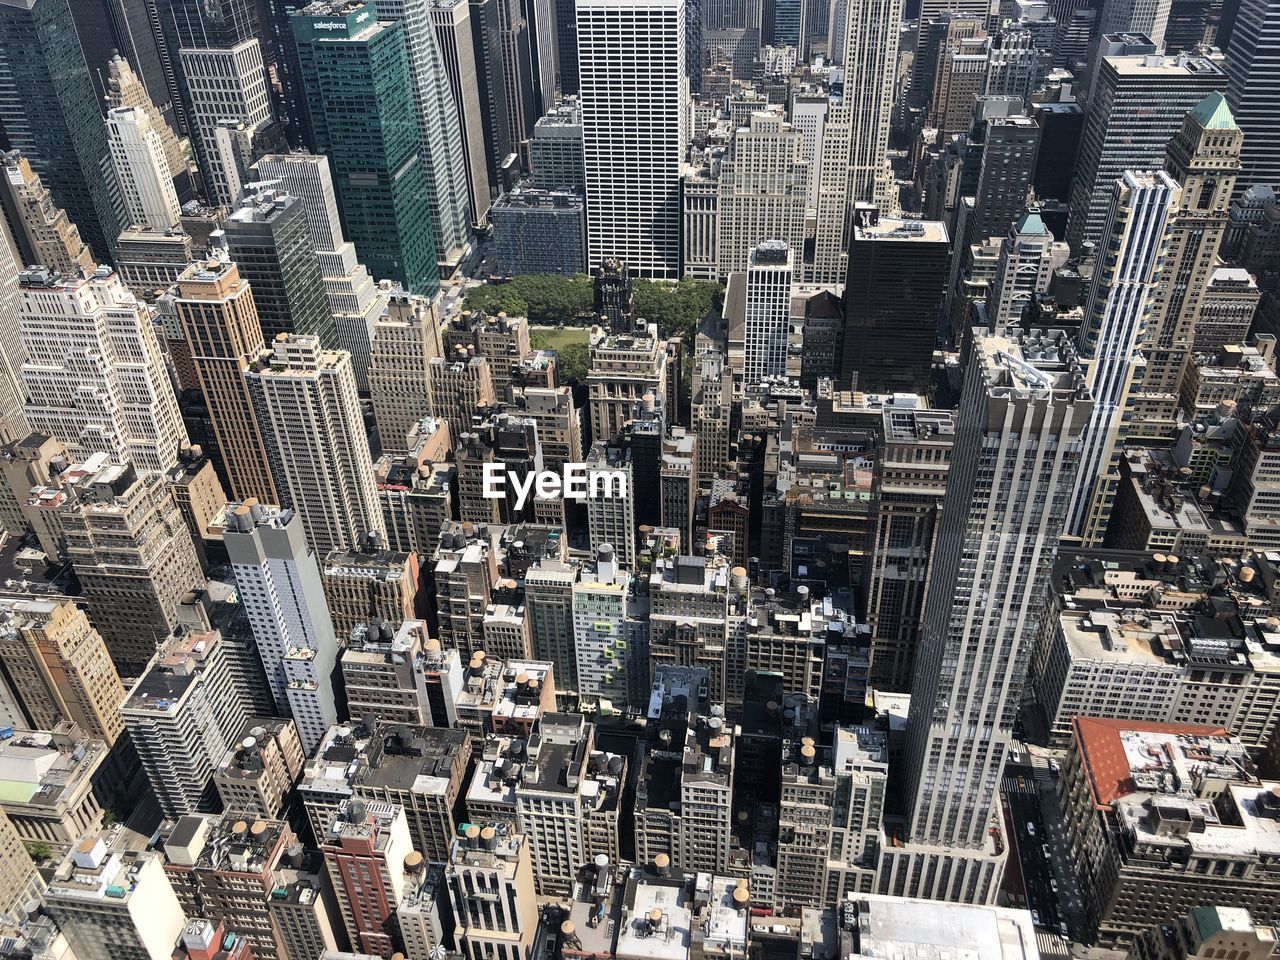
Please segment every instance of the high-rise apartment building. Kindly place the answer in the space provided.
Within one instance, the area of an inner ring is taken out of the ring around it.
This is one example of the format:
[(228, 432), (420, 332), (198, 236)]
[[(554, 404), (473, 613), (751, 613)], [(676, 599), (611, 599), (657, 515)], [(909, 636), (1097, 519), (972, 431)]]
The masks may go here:
[(162, 645), (143, 675), (133, 685), (120, 709), (123, 721), (163, 816), (174, 820), (194, 812), (222, 758), (246, 720), (246, 692), (238, 687), (232, 668), (227, 640), (217, 630), (177, 635)]
[(403, 27), (419, 135), (419, 153), (424, 167), (430, 218), (435, 230), (437, 253), (442, 275), (453, 275), (470, 245), (471, 220), (463, 132), (459, 111), (455, 104), (454, 91), (433, 20), (434, 0), (376, 0), (377, 17), (382, 20), (399, 21)]
[(28, 599), (0, 601), (0, 658), (22, 708), (36, 730), (53, 730), (60, 722), (74, 722), (83, 732), (112, 746), (123, 730), (118, 708), (126, 693), (102, 637), (81, 610), (68, 600)]
[[(186, 90), (187, 116), (209, 199), (218, 206), (231, 207), (239, 200), (249, 165), (255, 160), (253, 145), (274, 123), (263, 55), (258, 39), (249, 34), (238, 37), (189, 37), (191, 45), (170, 51), (170, 56), (180, 61), (182, 80)], [(196, 12), (195, 29), (205, 25)]]
[(404, 811), (397, 804), (353, 799), (344, 803), (319, 840), (350, 942), (364, 952), (388, 957), (398, 941), (394, 912), (405, 894), (405, 860), (413, 851)]
[(61, 510), (66, 555), (76, 571), (91, 617), (105, 641), (118, 670), (125, 677), (137, 677), (179, 621), (178, 608), (185, 594), (203, 582), (201, 566), (187, 525), (162, 473), (139, 473), (131, 464), (110, 464), (100, 453), (59, 482), (68, 497)]
[(301, 152), (264, 156), (253, 165), (254, 176), (269, 181), (279, 181), (287, 192), (300, 200), (319, 263), (330, 312), (333, 316), (334, 331), (332, 344), (351, 353), (361, 391), (367, 391), (371, 333), (374, 320), (385, 306), (385, 295), (363, 264), (359, 263), (354, 245), (344, 238), (328, 158)]
[(283, 190), (267, 188), (246, 193), (239, 207), (223, 222), (227, 251), (252, 289), (260, 326), (268, 343), (281, 334), (301, 334), (319, 338), (323, 345), (330, 348), (337, 347), (333, 315), (326, 292), (326, 287), (304, 203), (299, 197)]
[(316, 0), (296, 12), (291, 19), (313, 139), (312, 150), (329, 158), (344, 227), (360, 258), (377, 280), (394, 280), (413, 294), (432, 295), (439, 287), (437, 226), (433, 221), (429, 198), (428, 172), (420, 151), (422, 141), (415, 111), (413, 79), (404, 23), (379, 19), (374, 3), (357, 0)]
[(374, 318), (370, 344), (369, 384), (374, 416), (382, 449), (391, 453), (406, 449), (409, 434), (420, 420), (434, 415), (429, 372), (432, 359), (441, 355), (439, 325), (433, 304), (427, 299), (396, 290), (391, 292), (381, 315)]
[(944, 497), (956, 433), (955, 415), (950, 411), (925, 409), (915, 397), (903, 402), (896, 398), (884, 407), (876, 481), (879, 507), (877, 512), (868, 591), (867, 617), (871, 627), (869, 682), (876, 690), (909, 691), (915, 655), (923, 626), (924, 601), (929, 589)]
[[(675, 280), (679, 276), (681, 219), (679, 197), (681, 164), (685, 160), (688, 84), (683, 62), (685, 45), (685, 5), (683, 0), (584, 0), (576, 7), (587, 202), (587, 258), (590, 269), (615, 256), (625, 262), (637, 275)], [(644, 38), (642, 43), (623, 38)]]
[(869, 216), (851, 228), (849, 271), (844, 290), (845, 334), (840, 376), (842, 386), (852, 383), (857, 391), (924, 392), (929, 383), (949, 259), (947, 228), (942, 222), (898, 220), (876, 216), (874, 210), (862, 206), (854, 212), (855, 218), (864, 213)]
[[(1227, 227), (1230, 202), (1240, 165), (1239, 160), (1243, 136), (1221, 94), (1207, 96), (1187, 116), (1179, 133), (1170, 141), (1164, 171), (1182, 188), (1177, 209), (1172, 213), (1168, 226), (1168, 251), (1153, 290), (1146, 342), (1147, 365), (1140, 390), (1150, 402), (1159, 403), (1159, 419), (1171, 425), (1184, 369), (1196, 341), (1201, 318), (1201, 307), (1218, 261), (1218, 251)], [(1156, 411), (1149, 407), (1143, 419), (1154, 420)]]
[(274, 435), (288, 496), (303, 525), (308, 543), (319, 553), (354, 547), (366, 534), (384, 531), (367, 439), (349, 354), (322, 349), (316, 337), (281, 335), (271, 345), (271, 352), (263, 354), (247, 374), (262, 417)]
[(105, 452), (117, 463), (132, 462), (139, 471), (169, 468), (187, 436), (163, 362), (162, 351), (147, 308), (133, 297), (110, 268), (101, 267), (90, 276), (62, 276), (39, 268), (20, 275), (19, 291), (22, 338), (28, 356), (21, 370), (27, 394), (26, 416), (32, 428), (63, 441), (71, 458), (81, 462), (95, 452)]
[(224, 522), (224, 540), (240, 594), (279, 713), (293, 717), (303, 749), (310, 755), (338, 715), (331, 680), (338, 647), (315, 551), (304, 540), (301, 518), (296, 513), (252, 501), (228, 507)]
[(39, 265), (66, 275), (75, 275), (78, 270), (90, 274), (95, 268), (94, 256), (65, 210), (57, 205), (53, 196), (27, 159), (17, 149), (0, 155), (0, 199), (9, 233), (19, 259), (18, 268)]
[(1120, 481), (1119, 459), (1130, 429), (1128, 412), (1147, 362), (1140, 349), (1145, 340), (1156, 285), (1169, 251), (1169, 221), (1177, 210), (1181, 195), (1178, 185), (1163, 171), (1152, 174), (1126, 172), (1115, 185), (1104, 235), (1110, 238), (1108, 255), (1097, 267), (1085, 309), (1085, 322), (1080, 335), (1080, 350), (1094, 402), (1081, 456), (1077, 483), (1064, 533), (1098, 545), (1105, 534)]
[(884, 849), (878, 882), (881, 893), (974, 903), (993, 903), (999, 889), (1008, 844), (999, 835), (999, 784), (1034, 637), (1043, 612), (1049, 571), (1069, 505), (1082, 448), (1081, 438), (1092, 404), (1066, 336), (1011, 334), (976, 337), (957, 420), (957, 432), (937, 540), (939, 547), (925, 604), (924, 630), (917, 650), (904, 764), (909, 817), (905, 844)]
[(173, 302), (217, 442), (218, 455), (230, 485), (229, 495), (241, 499), (256, 498), (265, 503), (277, 503), (288, 494), (279, 471), (274, 433), (258, 418), (245, 374), (264, 348), (263, 335), (252, 290), (234, 262), (215, 256), (189, 266), (178, 278)]
[(592, 538), (596, 553), (596, 562), (584, 569), (572, 587), (572, 607), (579, 696), (589, 702), (608, 701), (619, 704), (627, 702), (634, 660), (630, 652), (633, 642), (639, 640), (642, 625), (632, 619), (634, 602), (631, 596), (632, 575), (615, 560), (614, 550), (610, 543)]
[(794, 249), (783, 240), (769, 239), (759, 243), (750, 251), (745, 278), (745, 358), (744, 375), (747, 381), (754, 383), (769, 377), (786, 376), (791, 317), (791, 291), (794, 274)]
[(164, 140), (147, 113), (137, 107), (111, 108), (106, 119), (108, 141), (128, 221), (133, 227), (144, 226), (159, 232), (170, 230), (179, 224), (181, 212), (165, 152)]
[(770, 240), (785, 242), (793, 251), (803, 249), (805, 212), (809, 167), (804, 158), (804, 134), (784, 120), (781, 112), (761, 112), (751, 114), (748, 125), (736, 130), (720, 170), (716, 233), (720, 276), (747, 269), (751, 253), (759, 243)]
[(1066, 240), (1077, 254), (1084, 242), (1102, 243), (1111, 200), (1111, 186), (1126, 170), (1141, 171), (1161, 168), (1168, 143), (1181, 129), (1186, 115), (1209, 94), (1227, 89), (1227, 73), (1209, 57), (1187, 55), (1165, 57), (1150, 55), (1103, 57), (1099, 65), (1077, 158)]
[(72, 222), (77, 225), (96, 258), (109, 260), (122, 225), (122, 208), (102, 117), (99, 97), (72, 18), (72, 0), (5, 0), (0, 6), (0, 120), (8, 148), (21, 150)]

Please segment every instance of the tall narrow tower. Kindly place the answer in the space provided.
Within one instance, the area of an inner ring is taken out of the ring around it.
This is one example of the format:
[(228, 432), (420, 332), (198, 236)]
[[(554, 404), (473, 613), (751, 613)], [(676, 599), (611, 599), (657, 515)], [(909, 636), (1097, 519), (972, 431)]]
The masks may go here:
[(1154, 287), (1146, 353), (1148, 362), (1141, 389), (1149, 401), (1158, 402), (1158, 419), (1172, 427), (1182, 374), (1193, 343), (1200, 306), (1216, 264), (1219, 248), (1228, 223), (1229, 207), (1240, 166), (1241, 148), (1244, 137), (1222, 95), (1214, 92), (1188, 113), (1179, 134), (1170, 141), (1164, 170), (1182, 189), (1180, 201), (1169, 222), (1169, 251)]
[(669, 279), (678, 278), (681, 227), (679, 181), (687, 141), (686, 110), (688, 83), (684, 68), (685, 0), (580, 0), (577, 9), (581, 101), (586, 178), (588, 267), (595, 268), (611, 257), (621, 260), (638, 276)]
[(1231, 109), (1245, 136), (1242, 158), (1243, 168), (1237, 184), (1240, 192), (1252, 185), (1264, 184), (1280, 188), (1280, 54), (1280, 2), (1276, 0), (1242, 0), (1227, 49), (1226, 68), (1230, 79), (1227, 95)]
[(881, 893), (973, 903), (994, 903), (1009, 845), (1000, 835), (999, 783), (1030, 655), (1030, 642), (1039, 630), (1048, 579), (1080, 459), (1082, 435), (1092, 404), (1065, 334), (1026, 335), (1012, 332), (976, 336), (956, 424), (955, 446), (940, 523), (933, 576), (925, 602), (924, 632), (917, 652), (905, 759), (908, 832), (905, 845), (885, 848), (879, 879)]
[(790, 327), (793, 260), (791, 248), (783, 241), (767, 240), (758, 244), (750, 253), (746, 274), (745, 305), (745, 382), (753, 383), (767, 377), (785, 376)]
[(135, 107), (120, 107), (109, 110), (106, 120), (110, 149), (130, 225), (147, 227), (161, 234), (179, 223), (181, 211), (169, 167), (162, 136), (146, 112)]
[(1080, 353), (1088, 368), (1088, 383), (1095, 400), (1065, 533), (1097, 545), (1105, 534), (1119, 480), (1119, 452), (1131, 426), (1125, 413), (1131, 402), (1137, 377), (1147, 364), (1141, 348), (1145, 340), (1156, 281), (1166, 261), (1169, 240), (1168, 225), (1181, 197), (1178, 185), (1163, 171), (1153, 174), (1126, 172), (1114, 187), (1110, 211), (1104, 233), (1118, 249), (1109, 250), (1095, 271), (1080, 336)]

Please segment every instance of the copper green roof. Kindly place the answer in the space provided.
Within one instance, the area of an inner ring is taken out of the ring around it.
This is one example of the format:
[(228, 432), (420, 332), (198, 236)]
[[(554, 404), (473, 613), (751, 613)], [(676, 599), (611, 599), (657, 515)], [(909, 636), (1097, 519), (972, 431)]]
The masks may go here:
[(1203, 129), (1236, 129), (1237, 125), (1224, 97), (1216, 91), (1203, 98), (1189, 113)]

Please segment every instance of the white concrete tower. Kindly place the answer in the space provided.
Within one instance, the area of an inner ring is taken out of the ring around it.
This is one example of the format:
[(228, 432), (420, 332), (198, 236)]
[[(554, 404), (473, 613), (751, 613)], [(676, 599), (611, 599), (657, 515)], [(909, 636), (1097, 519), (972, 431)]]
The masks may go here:
[(144, 226), (161, 233), (171, 229), (179, 222), (181, 211), (165, 151), (164, 141), (148, 116), (141, 108), (121, 107), (109, 110), (106, 119), (108, 141), (128, 216), (133, 226)]
[(785, 376), (791, 313), (791, 290), (793, 275), (793, 255), (790, 247), (781, 240), (764, 240), (751, 251), (748, 264), (745, 297), (745, 382), (750, 385), (768, 377)]

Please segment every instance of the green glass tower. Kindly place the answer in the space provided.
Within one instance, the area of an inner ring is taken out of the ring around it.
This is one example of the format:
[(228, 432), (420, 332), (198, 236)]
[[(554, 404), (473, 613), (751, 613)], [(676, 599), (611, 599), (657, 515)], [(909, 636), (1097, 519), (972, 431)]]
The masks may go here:
[(410, 97), (413, 89), (402, 25), (397, 22), (379, 22), (375, 4), (366, 0), (316, 0), (294, 14), (292, 22), (314, 150), (329, 157), (344, 231), (374, 278), (395, 280), (414, 294), (432, 295), (440, 288), (435, 245), (427, 197), (426, 172), (420, 156), (417, 118)]
[(0, 0), (0, 125), (10, 146), (21, 151), (59, 204), (77, 226), (98, 262), (109, 261), (122, 225), (123, 209), (97, 93), (75, 28), (69, 0)]

